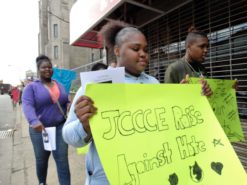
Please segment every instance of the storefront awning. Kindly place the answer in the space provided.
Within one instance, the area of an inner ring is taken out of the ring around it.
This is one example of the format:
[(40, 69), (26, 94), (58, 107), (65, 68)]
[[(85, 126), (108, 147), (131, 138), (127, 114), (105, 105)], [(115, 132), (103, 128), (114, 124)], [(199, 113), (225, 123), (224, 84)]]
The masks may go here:
[(122, 20), (134, 26), (141, 27), (158, 18), (164, 15), (164, 11), (156, 7), (151, 5), (155, 5), (155, 1), (147, 0), (92, 0), (88, 1), (82, 0), (78, 0), (74, 5), (71, 10), (70, 19), (70, 44), (74, 46), (88, 47), (93, 48), (102, 48), (102, 43), (100, 39), (98, 39), (98, 32), (103, 25), (108, 21), (112, 19), (117, 20)]

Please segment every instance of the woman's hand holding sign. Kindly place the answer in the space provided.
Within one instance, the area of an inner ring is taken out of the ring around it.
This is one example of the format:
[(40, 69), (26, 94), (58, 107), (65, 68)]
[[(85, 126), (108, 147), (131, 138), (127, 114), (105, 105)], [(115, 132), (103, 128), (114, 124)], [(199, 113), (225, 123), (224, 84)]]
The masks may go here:
[(85, 130), (87, 134), (91, 134), (91, 131), (89, 123), (89, 118), (93, 116), (96, 113), (97, 109), (93, 104), (95, 104), (94, 103), (91, 98), (90, 98), (86, 96), (82, 96), (76, 101), (75, 108), (75, 113), (82, 124), (84, 129)]

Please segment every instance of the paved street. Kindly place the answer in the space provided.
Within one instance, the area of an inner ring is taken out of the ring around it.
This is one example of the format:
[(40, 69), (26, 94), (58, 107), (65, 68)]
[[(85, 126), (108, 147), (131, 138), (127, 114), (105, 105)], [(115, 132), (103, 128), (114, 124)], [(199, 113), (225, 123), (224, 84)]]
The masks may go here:
[(13, 114), (13, 108), (10, 97), (9, 95), (3, 94), (5, 95), (0, 95), (0, 131), (5, 130), (7, 130), (11, 128), (14, 128), (15, 124), (15, 114)]
[[(36, 176), (35, 161), (31, 142), (29, 137), (28, 130), (28, 124), (25, 119), (23, 115), (19, 106), (14, 109), (13, 110), (10, 98), (6, 95), (0, 97), (0, 121), (1, 125), (0, 127), (1, 131), (15, 128), (16, 129), (13, 136), (8, 136), (0, 139), (0, 159), (1, 163), (0, 168), (0, 185), (34, 185), (38, 184)], [(84, 155), (77, 155), (74, 148), (70, 147), (69, 152), (70, 167), (71, 171), (72, 179), (72, 185), (83, 185), (85, 176), (84, 167)], [(52, 154), (49, 161), (49, 165), (48, 176), (47, 181), (48, 185), (59, 185), (56, 172), (56, 168), (54, 160)]]

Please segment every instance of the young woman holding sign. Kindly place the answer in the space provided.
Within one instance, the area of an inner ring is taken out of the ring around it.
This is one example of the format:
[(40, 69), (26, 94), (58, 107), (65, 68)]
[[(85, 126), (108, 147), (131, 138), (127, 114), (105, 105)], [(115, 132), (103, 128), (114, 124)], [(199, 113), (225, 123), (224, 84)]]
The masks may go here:
[[(108, 48), (113, 50), (117, 60), (117, 67), (125, 67), (125, 83), (156, 84), (160, 83), (157, 79), (144, 73), (144, 71), (148, 64), (148, 47), (146, 38), (142, 32), (136, 28), (129, 26), (122, 22), (118, 21), (111, 21), (102, 28), (101, 32), (106, 42)], [(73, 101), (71, 109), (69, 114), (68, 119), (65, 124), (63, 130), (63, 135), (65, 142), (74, 146), (79, 147), (83, 146), (90, 142), (90, 146), (89, 151), (86, 157), (86, 185), (108, 185), (109, 183), (106, 177), (103, 169), (96, 149), (95, 144), (92, 138), (89, 120), (95, 113), (97, 109), (94, 106), (93, 100), (88, 97), (82, 95), (81, 89), (79, 90), (76, 95)]]
[[(148, 75), (143, 72), (148, 64), (148, 54), (147, 52), (148, 48), (146, 39), (143, 33), (139, 30), (137, 28), (131, 27), (122, 22), (116, 21), (112, 21), (103, 27), (101, 32), (103, 35), (107, 44), (108, 49), (113, 49), (117, 59), (118, 67), (125, 67), (126, 72), (125, 77), (125, 83), (144, 83), (155, 84), (159, 83), (158, 80), (153, 77)], [(64, 139), (67, 143), (77, 147), (85, 146), (90, 141), (90, 146), (89, 151), (86, 157), (86, 184), (95, 185), (108, 185), (109, 183), (106, 177), (97, 153), (94, 142), (91, 138), (91, 132), (89, 122), (89, 118), (93, 116), (96, 111), (96, 109), (93, 104), (93, 101), (89, 97), (83, 96), (79, 90), (73, 102), (68, 118), (65, 125), (63, 129), (63, 133)]]

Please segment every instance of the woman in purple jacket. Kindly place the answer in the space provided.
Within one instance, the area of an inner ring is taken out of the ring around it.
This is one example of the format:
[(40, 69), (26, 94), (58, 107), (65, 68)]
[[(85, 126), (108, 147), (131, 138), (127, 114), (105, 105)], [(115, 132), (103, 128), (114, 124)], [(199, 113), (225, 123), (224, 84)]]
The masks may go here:
[(52, 152), (53, 156), (55, 160), (57, 168), (58, 177), (60, 185), (70, 185), (70, 173), (68, 159), (68, 145), (63, 141), (62, 134), (62, 128), (65, 121), (65, 115), (67, 108), (68, 99), (68, 95), (62, 85), (55, 81), (51, 79), (53, 72), (52, 68), (52, 64), (49, 58), (44, 55), (42, 55), (38, 57), (37, 56), (36, 61), (37, 67), (40, 79), (35, 81), (31, 83), (26, 86), (23, 92), (22, 99), (22, 103), (23, 111), (27, 120), (30, 125), (29, 130), (30, 136), (33, 146), (36, 162), (36, 170), (38, 179), (40, 185), (45, 185), (46, 181), (48, 166), (48, 160), (51, 152), (44, 150), (43, 140), (42, 135), (42, 131), (45, 131), (45, 128), (50, 127), (56, 127), (56, 150)]

